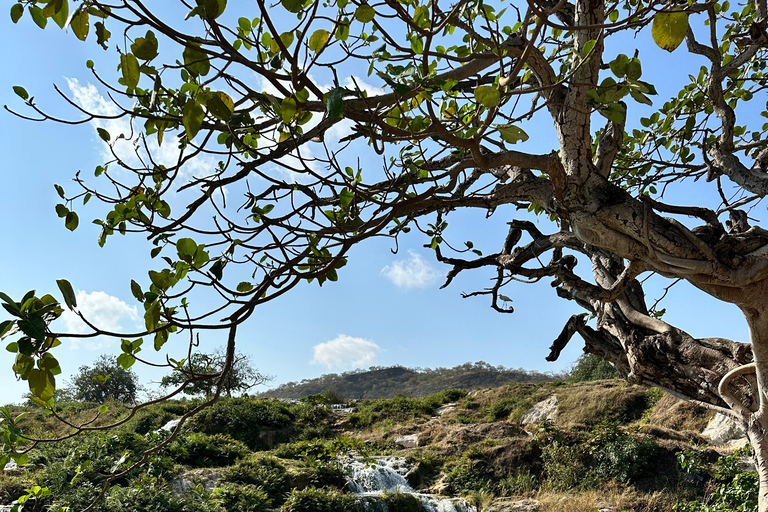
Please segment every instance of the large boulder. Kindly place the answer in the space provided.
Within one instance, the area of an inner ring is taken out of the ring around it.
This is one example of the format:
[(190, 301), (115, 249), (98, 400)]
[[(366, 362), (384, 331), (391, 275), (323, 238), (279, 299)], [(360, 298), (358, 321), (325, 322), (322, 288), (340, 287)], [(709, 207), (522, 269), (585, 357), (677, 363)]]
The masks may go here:
[(746, 434), (741, 424), (731, 417), (725, 414), (717, 413), (701, 433), (705, 437), (712, 443), (718, 445), (723, 445), (738, 442), (743, 442), (746, 438)]
[(554, 422), (556, 418), (558, 409), (559, 402), (556, 395), (552, 395), (552, 396), (542, 401), (537, 403), (524, 413), (521, 419), (521, 424), (524, 425), (537, 424), (543, 421), (550, 421)]

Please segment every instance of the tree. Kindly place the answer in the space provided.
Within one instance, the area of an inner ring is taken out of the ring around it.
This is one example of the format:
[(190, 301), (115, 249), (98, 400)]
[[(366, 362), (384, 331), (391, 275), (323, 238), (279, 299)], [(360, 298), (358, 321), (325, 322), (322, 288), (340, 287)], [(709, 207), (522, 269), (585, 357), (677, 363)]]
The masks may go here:
[[(108, 207), (98, 244), (117, 234), (139, 233), (151, 239), (153, 256), (164, 255), (146, 279), (131, 282), (131, 291), (145, 309), (146, 331), (123, 336), (123, 363), (137, 362), (141, 336), (150, 336), (159, 352), (171, 335), (189, 334), (189, 352), (193, 351), (196, 332), (220, 329), (228, 332), (225, 364), (217, 378), (215, 400), (235, 360), (236, 329), (260, 306), (305, 281), (337, 281), (352, 247), (372, 237), (399, 237), (416, 227), (439, 260), (450, 266), (445, 286), (465, 270), (490, 268), (496, 276), (493, 286), (467, 295), (488, 297), (495, 311), (512, 313), (505, 291), (511, 282), (551, 279), (558, 295), (583, 307), (586, 314), (573, 316), (551, 348), (552, 361), (576, 332), (585, 340), (586, 350), (607, 360), (630, 382), (653, 384), (739, 418), (745, 424), (760, 473), (760, 512), (768, 512), (768, 300), (768, 231), (750, 226), (746, 211), (768, 194), (768, 143), (762, 122), (766, 59), (766, 0), (752, 0), (733, 9), (727, 1), (678, 3), (590, 0), (513, 0), (505, 10), (500, 3), (463, 0), (443, 5), (412, 0), (328, 0), (283, 0), (273, 7), (259, 0), (255, 19), (223, 0), (182, 1), (163, 8), (185, 10), (187, 22), (178, 22), (174, 11), (156, 15), (140, 0), (111, 4), (98, 0), (20, 0), (10, 8), (14, 22), (26, 15), (43, 28), (50, 19), (80, 39), (119, 49), (118, 78), (87, 63), (115, 100), (115, 113), (89, 112), (73, 103), (85, 120), (130, 119), (135, 135), (98, 130), (115, 157), (94, 170), (94, 179), (76, 174), (77, 192), (56, 187), (64, 201), (55, 208), (70, 230), (79, 226), (74, 200), (94, 200)], [(705, 293), (741, 308), (750, 330), (750, 345), (719, 338), (697, 339), (663, 320), (645, 300), (641, 277), (650, 273), (687, 281)], [(60, 338), (120, 334), (98, 331), (82, 335), (52, 332), (48, 324), (63, 311), (54, 296), (30, 294), (19, 301), (0, 295), (13, 319), (0, 325), (2, 334), (22, 331), (8, 349), (18, 354), (14, 371), (43, 402), (52, 396), (59, 365), (52, 353)], [(451, 242), (448, 219), (469, 208), (509, 217), (509, 229), (498, 250), (484, 254), (471, 243)], [(663, 83), (680, 89), (671, 100), (653, 105), (656, 87), (641, 77), (654, 63), (639, 57), (640, 42), (653, 40), (665, 50), (678, 52), (681, 64), (702, 64), (698, 72), (666, 70)], [(695, 206), (666, 203), (664, 194), (703, 178), (721, 197), (710, 205), (703, 195)], [(218, 161), (208, 174), (191, 177), (182, 171), (186, 162), (208, 156)], [(55, 121), (21, 85), (15, 89), (34, 119)], [(356, 155), (369, 149), (382, 156), (382, 170), (358, 167)], [(204, 310), (193, 309), (186, 297), (207, 292), (220, 303)], [(544, 122), (553, 128), (552, 140), (535, 140), (545, 151), (525, 150), (530, 131), (545, 139)], [(79, 312), (71, 284), (58, 281), (67, 308)], [(175, 190), (193, 196), (184, 207), (172, 210), (168, 199)], [(379, 92), (351, 74), (364, 69), (387, 90)], [(160, 144), (179, 146), (176, 160), (160, 160)], [(574, 272), (579, 261), (591, 263), (591, 272)], [(241, 205), (225, 199), (232, 196), (246, 195)], [(726, 184), (737, 187), (735, 196), (724, 193)], [(537, 225), (526, 210), (542, 217)], [(334, 136), (345, 125), (350, 134)], [(134, 154), (125, 155), (124, 138)]]
[(108, 400), (114, 400), (129, 404), (136, 403), (139, 388), (138, 377), (132, 370), (123, 368), (107, 355), (102, 355), (91, 366), (85, 365), (80, 367), (78, 371), (72, 378), (70, 387), (72, 396), (77, 400), (102, 403)]
[(619, 374), (609, 362), (594, 355), (594, 354), (587, 353), (581, 355), (576, 362), (570, 372), (569, 380), (576, 382), (589, 381), (617, 378)]
[[(211, 354), (201, 353), (193, 353), (185, 365), (179, 366), (169, 375), (162, 378), (161, 386), (165, 388), (176, 387), (190, 381), (183, 390), (183, 394), (194, 395), (202, 395), (209, 399), (216, 391), (216, 381), (210, 378), (199, 379), (203, 376), (218, 375), (223, 369), (226, 359), (224, 350), (218, 349)], [(233, 393), (241, 393), (271, 380), (270, 376), (259, 373), (257, 369), (253, 367), (249, 356), (237, 352), (234, 359), (232, 366), (221, 385), (221, 389), (229, 398)]]

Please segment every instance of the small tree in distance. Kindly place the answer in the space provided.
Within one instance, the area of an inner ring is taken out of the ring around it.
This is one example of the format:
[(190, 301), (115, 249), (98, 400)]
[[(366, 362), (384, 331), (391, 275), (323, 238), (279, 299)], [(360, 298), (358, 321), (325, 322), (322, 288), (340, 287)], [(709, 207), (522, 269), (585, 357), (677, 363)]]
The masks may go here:
[[(171, 374), (163, 377), (160, 384), (164, 388), (174, 388), (187, 383), (183, 388), (184, 394), (209, 398), (216, 392), (217, 381), (209, 376), (221, 374), (226, 362), (226, 355), (224, 349), (218, 349), (212, 353), (193, 353), (189, 361), (173, 370)], [(229, 398), (234, 393), (243, 393), (256, 386), (270, 381), (273, 377), (260, 373), (252, 364), (249, 356), (241, 353), (237, 353), (231, 368), (221, 383), (221, 389)]]
[(81, 366), (70, 382), (70, 395), (74, 400), (102, 403), (108, 400), (115, 400), (127, 404), (134, 404), (137, 400), (137, 394), (140, 389), (138, 377), (133, 370), (124, 368), (115, 362), (113, 358), (102, 354), (92, 365)]
[(590, 353), (584, 353), (576, 361), (570, 371), (569, 380), (575, 382), (579, 382), (618, 378), (619, 374), (611, 365), (609, 362)]

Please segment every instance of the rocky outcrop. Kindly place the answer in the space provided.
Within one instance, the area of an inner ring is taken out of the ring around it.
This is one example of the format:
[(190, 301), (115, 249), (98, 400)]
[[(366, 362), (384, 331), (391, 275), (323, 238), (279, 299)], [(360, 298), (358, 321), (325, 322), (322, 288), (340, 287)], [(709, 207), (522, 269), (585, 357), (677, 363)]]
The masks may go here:
[(500, 500), (496, 500), (490, 507), (486, 509), (486, 512), (539, 512), (542, 506), (540, 502), (536, 500), (513, 500), (504, 499)]
[(552, 396), (536, 404), (523, 414), (521, 420), (521, 424), (524, 425), (537, 424), (543, 421), (553, 421), (556, 419), (559, 402), (556, 395), (552, 395)]
[(177, 494), (182, 494), (201, 484), (206, 491), (212, 491), (217, 485), (221, 477), (221, 470), (216, 468), (205, 468), (186, 471), (182, 473), (170, 483), (171, 487)]
[(395, 438), (394, 442), (404, 448), (413, 448), (419, 446), (419, 434), (409, 434), (405, 435), (402, 435)]
[(712, 443), (718, 445), (724, 445), (733, 443), (746, 441), (746, 433), (741, 425), (728, 415), (717, 413), (702, 432), (701, 434)]

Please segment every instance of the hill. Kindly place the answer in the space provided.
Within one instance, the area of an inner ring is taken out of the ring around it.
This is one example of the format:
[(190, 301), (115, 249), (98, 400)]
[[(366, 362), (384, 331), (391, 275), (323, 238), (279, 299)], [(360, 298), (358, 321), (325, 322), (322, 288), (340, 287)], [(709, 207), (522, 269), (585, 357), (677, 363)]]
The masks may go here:
[(551, 381), (560, 376), (519, 369), (512, 369), (501, 366), (496, 367), (482, 361), (474, 363), (467, 363), (453, 368), (421, 369), (414, 369), (401, 366), (385, 367), (372, 367), (368, 370), (360, 370), (338, 374), (332, 373), (313, 379), (305, 379), (299, 382), (290, 382), (259, 394), (258, 396), (285, 399), (298, 399), (306, 396), (330, 391), (347, 399), (372, 399), (391, 398), (399, 394), (414, 397), (422, 397), (449, 389), (471, 389), (496, 387), (511, 383), (539, 383)]
[[(91, 512), (127, 510), (134, 512), (374, 512), (424, 512), (437, 510), (455, 512), (656, 512), (667, 511), (690, 512), (757, 511), (757, 474), (739, 469), (746, 452), (729, 445), (714, 445), (701, 432), (713, 414), (660, 391), (615, 380), (578, 383), (557, 381), (534, 384), (513, 384), (473, 391), (449, 390), (421, 398), (403, 397), (358, 401), (353, 411), (335, 411), (320, 398), (296, 403), (250, 397), (224, 398), (187, 421), (174, 439), (168, 439), (168, 422), (200, 405), (200, 400), (174, 400), (149, 406), (133, 415), (117, 402), (99, 412), (99, 404), (76, 402), (59, 404), (57, 414), (68, 422), (96, 427), (108, 422), (125, 421), (112, 432), (94, 431), (66, 440), (70, 427), (36, 407), (12, 407), (8, 412), (14, 419), (27, 412), (15, 425), (29, 437), (65, 438), (30, 450), (28, 464), (0, 471), (0, 510), (8, 510), (17, 497), (37, 492), (25, 505), (24, 510), (58, 510), (63, 504), (82, 511), (96, 496), (110, 474), (119, 474)], [(118, 473), (149, 452), (148, 465), (129, 474)]]

